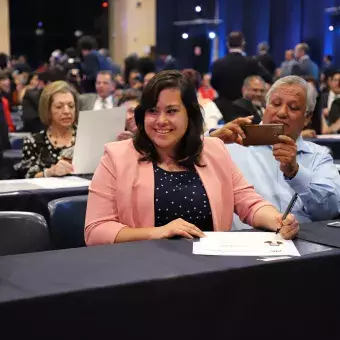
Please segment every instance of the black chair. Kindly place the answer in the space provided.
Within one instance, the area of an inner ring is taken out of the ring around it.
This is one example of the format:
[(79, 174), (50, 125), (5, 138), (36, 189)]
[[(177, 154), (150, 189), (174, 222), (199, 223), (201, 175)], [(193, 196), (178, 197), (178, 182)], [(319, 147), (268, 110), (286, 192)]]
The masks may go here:
[(51, 201), (48, 205), (50, 216), (49, 226), (50, 230), (51, 241), (54, 249), (61, 249), (82, 247), (85, 246), (84, 235), (84, 230), (87, 201), (87, 195), (85, 196), (76, 196), (63, 198)]
[(27, 212), (0, 212), (0, 255), (10, 255), (45, 251), (51, 249), (48, 229), (46, 221), (41, 215)]

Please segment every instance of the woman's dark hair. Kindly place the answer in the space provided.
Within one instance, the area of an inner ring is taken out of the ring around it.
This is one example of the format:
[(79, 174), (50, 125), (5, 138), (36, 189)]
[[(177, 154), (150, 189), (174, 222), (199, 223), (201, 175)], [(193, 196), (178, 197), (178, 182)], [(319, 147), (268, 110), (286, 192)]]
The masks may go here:
[(91, 36), (84, 36), (78, 40), (78, 46), (79, 50), (92, 50), (97, 49), (97, 42), (95, 38)]
[(117, 105), (118, 107), (129, 101), (136, 101), (140, 102), (141, 94), (141, 92), (137, 90), (133, 89), (128, 89), (124, 91), (123, 92), (121, 99), (119, 100)]
[(134, 144), (135, 148), (142, 156), (139, 162), (159, 162), (159, 156), (154, 145), (145, 132), (144, 121), (146, 111), (153, 108), (157, 105), (159, 94), (166, 89), (177, 89), (180, 91), (183, 104), (186, 109), (188, 117), (188, 126), (186, 132), (178, 144), (175, 151), (174, 158), (177, 164), (189, 168), (195, 165), (200, 166), (204, 166), (199, 163), (203, 145), (202, 137), (204, 120), (202, 114), (197, 98), (196, 90), (191, 82), (182, 74), (178, 71), (172, 70), (170, 71), (163, 71), (155, 75), (149, 82), (143, 92), (140, 104), (135, 110), (135, 119), (138, 129), (134, 139)]
[(183, 68), (182, 73), (189, 81), (191, 81), (197, 92), (200, 87), (202, 82), (202, 80), (201, 76), (199, 72), (193, 69), (184, 69)]

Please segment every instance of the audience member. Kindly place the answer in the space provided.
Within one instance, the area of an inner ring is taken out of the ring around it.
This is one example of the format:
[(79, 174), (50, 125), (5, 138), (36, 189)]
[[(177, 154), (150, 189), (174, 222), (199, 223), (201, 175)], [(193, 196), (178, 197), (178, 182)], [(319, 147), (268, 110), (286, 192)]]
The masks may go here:
[(327, 114), (327, 119), (323, 114), (322, 119), (322, 133), (325, 134), (332, 134), (339, 133), (340, 131), (340, 97), (339, 99), (335, 99), (332, 104), (331, 108), (328, 115)]
[(329, 84), (329, 92), (323, 93), (322, 98), (322, 102), (323, 114), (326, 118), (327, 117), (331, 108), (332, 104), (334, 100), (340, 97), (340, 70), (335, 70), (330, 76), (328, 84)]
[(39, 79), (38, 74), (34, 73), (30, 73), (26, 81), (25, 78), (26, 77), (20, 77), (18, 80), (18, 84), (17, 82), (16, 87), (18, 94), (18, 102), (21, 103), (22, 103), (24, 97), (27, 90), (37, 89), (37, 88), (39, 84)]
[(92, 37), (88, 36), (84, 36), (78, 40), (78, 46), (80, 50), (83, 57), (83, 62), (81, 66), (85, 77), (84, 80), (84, 87), (85, 91), (91, 93), (95, 92), (95, 84), (97, 75), (99, 71), (109, 71), (112, 73), (116, 71), (116, 70), (111, 61), (106, 57), (101, 54), (97, 51), (97, 44), (96, 40)]
[(115, 90), (115, 84), (112, 73), (109, 71), (100, 71), (97, 76), (96, 81), (96, 93), (84, 94), (80, 96), (80, 111), (93, 110), (97, 110), (110, 109), (116, 106), (116, 104), (114, 101), (113, 94)]
[(331, 74), (333, 71), (333, 56), (331, 55), (325, 55), (323, 59), (322, 72), (324, 75)]
[(291, 75), (292, 75), (294, 66), (298, 64), (299, 63), (295, 60), (294, 51), (292, 50), (286, 50), (285, 53), (285, 61), (282, 62), (281, 67), (280, 73), (280, 77), (285, 77)]
[(199, 72), (193, 69), (186, 69), (182, 71), (182, 72), (188, 80), (192, 83), (195, 88), (197, 92), (198, 102), (203, 111), (202, 114), (203, 115), (205, 124), (204, 127), (205, 130), (209, 130), (218, 127), (219, 121), (223, 119), (222, 115), (215, 103), (211, 99), (206, 99), (200, 96), (198, 91), (201, 86), (201, 76)]
[(67, 73), (66, 77), (66, 81), (70, 84), (76, 89), (79, 94), (82, 94), (84, 91), (82, 84), (80, 72), (80, 70), (76, 68), (72, 69), (70, 69)]
[(222, 142), (211, 138), (202, 139), (203, 129), (203, 120), (195, 88), (187, 78), (177, 71), (160, 72), (150, 81), (142, 95), (141, 104), (136, 108), (135, 115), (138, 128), (135, 139), (108, 144), (103, 157), (90, 185), (86, 219), (85, 238), (87, 245), (107, 244), (131, 241), (168, 238), (179, 236), (191, 239), (195, 237), (204, 237), (203, 231), (230, 231), (234, 210), (238, 213), (241, 219), (254, 227), (260, 227), (275, 231), (283, 225), (280, 231), (284, 238), (293, 238), (298, 231), (298, 225), (293, 215), (282, 221), (282, 215), (272, 205), (261, 198), (245, 180), (231, 159)]
[(11, 149), (11, 147), (9, 139), (9, 132), (7, 123), (3, 109), (2, 101), (2, 97), (0, 93), (0, 180), (9, 179), (13, 178), (14, 176), (14, 170), (11, 162), (3, 157), (3, 151), (10, 149)]
[(111, 71), (113, 75), (114, 76), (115, 76), (121, 73), (121, 67), (111, 59), (108, 49), (103, 48), (98, 51), (100, 55), (107, 59), (108, 63), (110, 63), (112, 68), (111, 67)]
[(56, 81), (65, 79), (65, 75), (59, 70), (55, 69), (51, 69), (45, 72), (38, 73), (38, 87), (33, 89), (26, 90), (22, 103), (23, 111), (23, 115), (24, 131), (26, 132), (35, 133), (41, 131), (44, 127), (43, 123), (40, 121), (39, 108), (39, 102), (41, 94), (44, 88), (50, 83)]
[(9, 64), (9, 60), (8, 56), (4, 53), (0, 53), (0, 71), (5, 69), (8, 68)]
[(124, 90), (126, 87), (126, 83), (122, 75), (121, 74), (117, 74), (114, 78), (114, 80), (116, 84), (116, 88), (119, 89)]
[(311, 77), (303, 77), (311, 88), (311, 91), (313, 91), (316, 98), (316, 103), (315, 108), (312, 114), (311, 119), (309, 123), (304, 129), (301, 133), (302, 138), (316, 138), (317, 136), (318, 135), (322, 133), (322, 128), (321, 117), (322, 113), (321, 98), (318, 88), (317, 80)]
[(127, 86), (128, 85), (131, 78), (130, 74), (133, 70), (137, 73), (139, 74), (138, 69), (137, 71), (138, 62), (138, 58), (137, 54), (134, 53), (130, 55), (124, 60), (124, 78)]
[(241, 32), (231, 32), (228, 38), (228, 42), (229, 54), (223, 58), (218, 60), (213, 64), (211, 84), (217, 92), (219, 96), (215, 101), (216, 104), (223, 116), (227, 119), (227, 118), (232, 106), (232, 102), (242, 97), (242, 88), (244, 80), (249, 76), (254, 75), (260, 75), (266, 82), (271, 83), (271, 76), (255, 59), (244, 56), (245, 39)]
[(146, 56), (139, 58), (137, 62), (137, 68), (143, 80), (147, 74), (156, 72), (156, 67), (155, 62), (152, 58), (151, 56)]
[(131, 71), (129, 75), (128, 82), (128, 87), (132, 89), (138, 90), (142, 90), (143, 85), (142, 78), (138, 70), (136, 69), (131, 70)]
[(150, 80), (157, 74), (153, 72), (149, 72), (151, 73), (147, 73), (144, 78), (144, 80), (143, 87), (145, 88)]
[(319, 79), (319, 69), (317, 65), (310, 59), (309, 52), (309, 46), (305, 43), (299, 43), (295, 48), (295, 57), (298, 62), (297, 64), (293, 66), (292, 73), (293, 75), (304, 76), (310, 76), (316, 79)]
[(124, 107), (126, 110), (126, 122), (125, 131), (119, 134), (117, 138), (118, 141), (124, 140), (132, 138), (137, 131), (137, 126), (135, 120), (135, 109), (139, 104), (141, 95), (140, 91), (132, 90), (134, 89), (128, 89), (130, 90), (125, 90), (118, 104), (119, 107)]
[(275, 63), (273, 58), (269, 53), (270, 47), (268, 43), (267, 42), (263, 42), (258, 45), (258, 52), (257, 59), (264, 68), (270, 73), (271, 77), (274, 77), (276, 68), (276, 63)]
[(40, 117), (42, 122), (45, 126), (44, 130), (29, 137), (24, 140), (23, 149), (23, 160), (21, 166), (21, 170), (25, 173), (25, 177), (31, 178), (63, 176), (73, 172), (73, 168), (71, 163), (73, 155), (73, 149), (76, 137), (76, 123), (78, 119), (79, 108), (78, 107), (78, 95), (72, 86), (63, 81), (57, 81), (46, 86), (41, 95), (39, 106)]
[(217, 95), (216, 91), (212, 88), (211, 83), (211, 74), (209, 73), (205, 73), (202, 78), (202, 82), (198, 92), (199, 92), (199, 94), (202, 98), (207, 99), (213, 100), (216, 99)]
[(0, 71), (0, 94), (5, 98), (6, 98), (11, 108), (13, 102), (12, 91), (11, 82), (9, 73), (5, 71)]
[(235, 119), (241, 117), (253, 116), (253, 123), (258, 124), (262, 121), (262, 118), (264, 110), (263, 104), (265, 96), (265, 82), (261, 77), (257, 76), (250, 76), (245, 79), (242, 90), (243, 97), (233, 102), (233, 109), (230, 114), (230, 121)]
[[(293, 76), (288, 76), (277, 81), (270, 90), (267, 96), (267, 106), (263, 118), (263, 124), (277, 123), (285, 125), (285, 135), (279, 136), (280, 142), (273, 146), (255, 146), (245, 147), (235, 144), (227, 146), (233, 160), (243, 173), (247, 179), (264, 198), (274, 204), (277, 209), (284, 211), (287, 207), (294, 193), (298, 193), (298, 200), (293, 208), (293, 212), (300, 223), (323, 220), (329, 220), (340, 215), (340, 177), (327, 148), (303, 140), (300, 136), (302, 130), (309, 122), (316, 103), (316, 97), (312, 87), (308, 85), (306, 81), (299, 77)], [(219, 137), (224, 136), (221, 128), (213, 132), (212, 136)], [(239, 229), (245, 226), (235, 221), (234, 226)]]

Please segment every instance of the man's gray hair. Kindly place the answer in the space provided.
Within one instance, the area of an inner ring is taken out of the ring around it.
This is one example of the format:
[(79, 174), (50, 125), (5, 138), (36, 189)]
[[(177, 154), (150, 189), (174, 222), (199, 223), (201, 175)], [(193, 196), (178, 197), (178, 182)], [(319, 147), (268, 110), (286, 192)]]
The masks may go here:
[(270, 47), (268, 43), (266, 42), (262, 42), (258, 44), (258, 51), (262, 53), (268, 53), (270, 49)]
[(263, 83), (263, 86), (265, 86), (265, 82), (262, 78), (261, 76), (251, 75), (253, 76), (249, 76), (244, 80), (243, 85), (243, 87), (248, 88), (249, 88), (250, 84), (251, 81), (256, 80), (261, 81), (259, 82)]
[(284, 85), (298, 85), (302, 87), (306, 92), (306, 113), (304, 114), (308, 115), (313, 113), (315, 108), (317, 98), (317, 94), (312, 85), (310, 84), (302, 78), (298, 76), (286, 76), (276, 81), (272, 86), (268, 92), (266, 96), (266, 101), (267, 105), (269, 104), (271, 96), (278, 88)]

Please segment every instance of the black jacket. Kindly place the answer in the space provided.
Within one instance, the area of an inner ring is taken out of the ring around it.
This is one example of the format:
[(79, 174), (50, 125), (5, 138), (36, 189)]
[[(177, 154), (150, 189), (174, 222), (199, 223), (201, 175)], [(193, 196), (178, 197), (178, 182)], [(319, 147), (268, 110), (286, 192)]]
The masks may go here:
[(259, 124), (262, 120), (262, 119), (259, 113), (250, 101), (243, 98), (241, 98), (233, 102), (233, 120), (240, 117), (245, 117), (253, 115), (254, 117), (252, 121), (253, 124)]
[(238, 53), (231, 53), (223, 58), (218, 60), (213, 64), (211, 84), (221, 97), (232, 102), (242, 97), (242, 88), (244, 80), (249, 76), (254, 75), (260, 76), (267, 82), (271, 84), (272, 78), (268, 71), (255, 59), (250, 57), (245, 57)]
[(274, 61), (273, 57), (269, 54), (265, 54), (257, 56), (257, 59), (261, 64), (270, 74), (273, 77), (275, 73), (276, 68), (276, 64)]
[(32, 90), (27, 90), (24, 96), (22, 105), (23, 109), (23, 113), (24, 131), (34, 133), (41, 131), (44, 127), (40, 120), (39, 111), (39, 102), (42, 90), (34, 89), (30, 89)]

